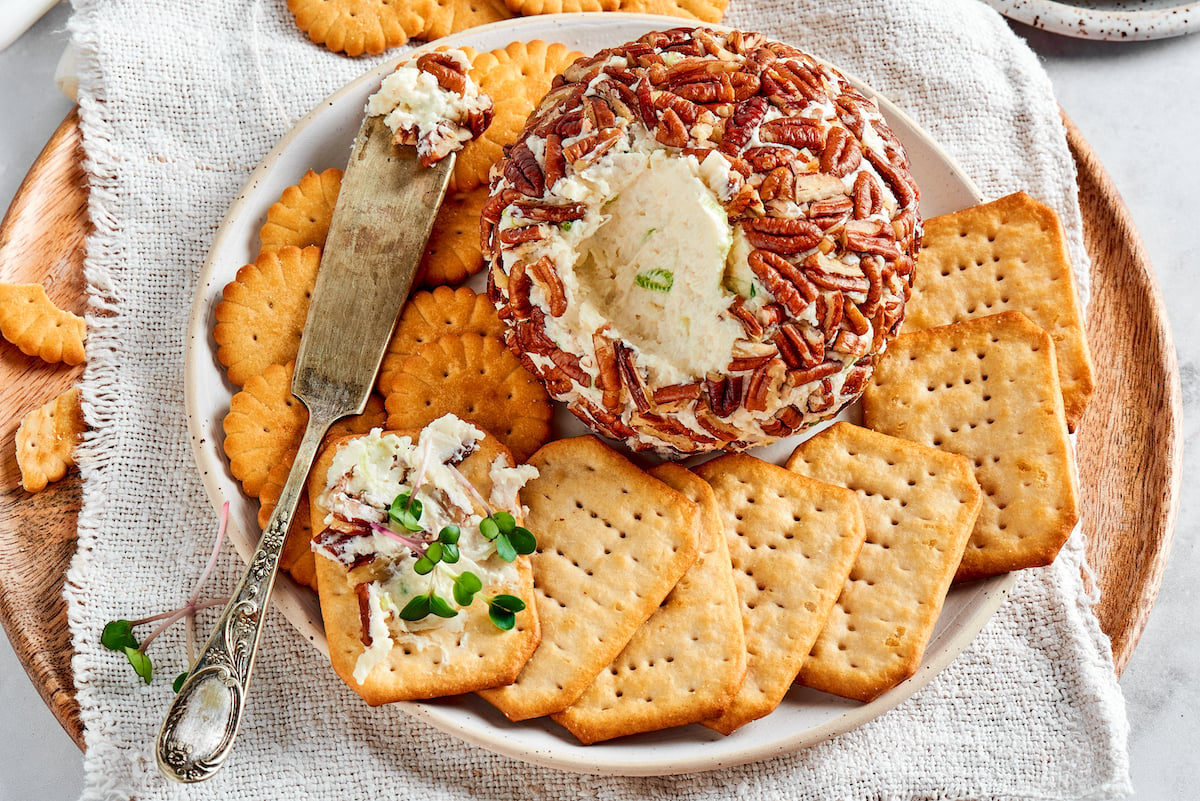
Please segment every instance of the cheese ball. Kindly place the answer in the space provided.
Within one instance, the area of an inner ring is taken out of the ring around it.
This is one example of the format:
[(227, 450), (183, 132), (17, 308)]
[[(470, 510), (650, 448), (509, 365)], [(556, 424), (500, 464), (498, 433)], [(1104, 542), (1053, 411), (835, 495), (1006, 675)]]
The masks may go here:
[(828, 418), (859, 396), (880, 353), (901, 324), (920, 238), (919, 194), (904, 149), (871, 101), (833, 68), (760, 34), (684, 28), (655, 33), (577, 61), (558, 77), (503, 160), (493, 169), (491, 193), (481, 219), (489, 293), (506, 325), (506, 343), (548, 390), (592, 429), (632, 447), (672, 456), (766, 444)]

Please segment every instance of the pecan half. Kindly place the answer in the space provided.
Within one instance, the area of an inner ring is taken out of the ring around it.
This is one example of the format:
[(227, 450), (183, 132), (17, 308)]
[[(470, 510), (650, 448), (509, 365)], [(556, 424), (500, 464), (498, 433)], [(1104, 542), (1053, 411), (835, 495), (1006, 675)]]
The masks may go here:
[(877, 182), (869, 172), (860, 172), (856, 178), (852, 193), (853, 201), (853, 215), (855, 219), (863, 219), (879, 212), (882, 207), (882, 192)]
[(895, 168), (886, 158), (882, 157), (868, 147), (865, 152), (868, 160), (891, 189), (898, 202), (902, 206), (909, 206), (915, 204), (919, 197), (918, 190), (908, 177)]
[(815, 247), (824, 235), (821, 229), (811, 221), (802, 219), (772, 218), (761, 218), (743, 221), (743, 230), (751, 245), (777, 254), (790, 255), (800, 253)]
[(719, 148), (720, 152), (729, 155), (734, 155), (741, 152), (752, 138), (765, 115), (768, 105), (766, 99), (761, 97), (752, 97), (736, 107), (731, 117), (726, 123)]
[(824, 146), (825, 138), (820, 128), (812, 121), (794, 117), (783, 117), (764, 123), (760, 130), (760, 140), (765, 143), (773, 143), (784, 144), (799, 148), (806, 148), (814, 152), (819, 152)]
[(751, 411), (765, 411), (767, 407), (767, 399), (772, 381), (772, 373), (778, 369), (780, 361), (776, 358), (755, 369), (748, 382), (744, 404), (745, 408)]
[(688, 134), (681, 119), (673, 109), (667, 108), (661, 115), (658, 126), (655, 130), (655, 139), (666, 146), (681, 148), (687, 145), (688, 139)]
[(847, 129), (835, 126), (830, 132), (820, 156), (820, 171), (840, 177), (844, 176), (854, 170), (862, 163), (862, 148)]
[(574, 165), (577, 170), (583, 169), (594, 163), (618, 141), (622, 135), (621, 129), (614, 127), (594, 132), (578, 139), (563, 148), (563, 155), (566, 161)]
[(764, 201), (777, 200), (790, 200), (794, 199), (795, 183), (795, 176), (791, 168), (787, 166), (780, 166), (771, 171), (763, 180), (759, 189), (759, 197)]
[(538, 282), (546, 294), (548, 308), (552, 317), (559, 317), (567, 311), (567, 303), (564, 287), (549, 256), (544, 256), (527, 268), (532, 278)]
[(593, 130), (598, 130), (612, 128), (616, 123), (616, 118), (611, 108), (600, 97), (586, 97), (584, 109), (586, 117)]
[(579, 357), (555, 347), (548, 355), (554, 364), (566, 375), (585, 388), (591, 387), (591, 376), (582, 368)]
[(825, 378), (838, 372), (842, 369), (842, 362), (830, 359), (822, 362), (811, 368), (787, 371), (787, 382), (793, 386), (801, 386), (808, 383)]
[(673, 111), (682, 122), (689, 126), (696, 122), (702, 111), (696, 104), (670, 91), (661, 91), (653, 98), (653, 107), (663, 112), (669, 110)]
[(517, 245), (540, 240), (545, 238), (546, 233), (542, 227), (538, 225), (530, 225), (532, 226), (514, 227), (500, 230), (499, 237), (500, 242), (507, 245)]
[(583, 203), (547, 204), (533, 203), (517, 201), (512, 204), (521, 214), (526, 219), (538, 222), (551, 222), (555, 223), (583, 219), (588, 207)]
[(797, 317), (804, 311), (815, 292), (810, 293), (811, 285), (806, 281), (799, 286), (786, 276), (796, 277), (798, 273), (788, 261), (777, 254), (767, 250), (755, 249), (748, 258), (748, 263), (751, 269), (779, 303), (783, 304), (790, 316)]
[(551, 133), (545, 138), (544, 157), (544, 185), (551, 190), (556, 182), (566, 174), (566, 161), (563, 153), (562, 138), (558, 133)]
[(521, 142), (509, 152), (504, 169), (504, 176), (518, 192), (533, 197), (543, 197), (545, 189), (544, 174), (536, 158), (525, 143)]
[(742, 398), (743, 380), (741, 376), (706, 378), (704, 383), (709, 406), (718, 418), (726, 418), (741, 405)]
[(447, 53), (434, 51), (420, 56), (415, 63), (418, 69), (431, 75), (436, 79), (439, 86), (443, 89), (462, 96), (466, 88), (466, 75), (455, 57)]
[(752, 312), (745, 308), (743, 297), (737, 296), (731, 304), (729, 308), (730, 313), (734, 315), (742, 325), (747, 337), (753, 340), (757, 340), (763, 335), (763, 328)]
[(649, 396), (648, 388), (640, 371), (635, 363), (632, 350), (620, 342), (615, 343), (616, 357), (621, 382), (629, 392), (636, 408), (643, 413), (649, 412), (652, 406)]
[(697, 400), (702, 394), (702, 386), (698, 381), (690, 383), (678, 384), (657, 388), (653, 394), (653, 401), (655, 405), (664, 404), (681, 401)]
[(605, 335), (603, 328), (593, 333), (593, 349), (597, 367), (596, 387), (602, 391), (602, 403), (609, 411), (617, 411), (620, 406), (620, 393), (621, 381), (617, 363), (614, 342)]

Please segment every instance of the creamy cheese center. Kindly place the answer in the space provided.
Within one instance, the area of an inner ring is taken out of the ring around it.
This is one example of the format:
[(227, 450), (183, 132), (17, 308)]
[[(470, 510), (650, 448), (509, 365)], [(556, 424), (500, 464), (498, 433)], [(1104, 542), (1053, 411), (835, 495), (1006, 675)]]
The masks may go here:
[(654, 357), (647, 362), (664, 383), (682, 383), (703, 377), (708, 371), (722, 371), (730, 361), (734, 340), (743, 334), (740, 324), (725, 313), (731, 297), (723, 282), (734, 236), (721, 202), (701, 177), (701, 167), (693, 158), (672, 158), (657, 150), (619, 192), (602, 207), (603, 221), (590, 237), (581, 242), (575, 270), (583, 300), (592, 304), (633, 346)]

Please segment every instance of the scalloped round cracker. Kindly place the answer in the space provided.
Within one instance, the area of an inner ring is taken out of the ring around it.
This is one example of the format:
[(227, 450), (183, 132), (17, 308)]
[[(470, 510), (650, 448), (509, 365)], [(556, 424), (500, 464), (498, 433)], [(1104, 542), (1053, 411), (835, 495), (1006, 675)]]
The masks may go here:
[(498, 338), (473, 333), (444, 336), (435, 341), (421, 345), (415, 354), (404, 361), (386, 396), (389, 429), (417, 429), (447, 413), (452, 413), (485, 429), (507, 446), (519, 462), (523, 462), (551, 437), (552, 406), (546, 390), (520, 363)]
[(285, 189), (281, 194), (280, 199), (267, 210), (267, 219), (259, 234), (262, 249), (277, 251), (287, 246), (303, 248), (312, 245), (323, 248), (339, 193), (343, 174), (341, 169), (331, 168), (319, 173), (308, 170), (298, 183)]
[(441, 0), (430, 4), (431, 8), (425, 13), (425, 26), (419, 38), (430, 40), (439, 38), (455, 32), (495, 22), (511, 19), (514, 15), (506, 6), (504, 0)]
[[(281, 551), (279, 565), (300, 584), (316, 589), (315, 558), (310, 546), (312, 535), (310, 504), (306, 489), (301, 492), (298, 504)], [(265, 529), (280, 496), (294, 459), (294, 455), (288, 459), (278, 463), (269, 471), (260, 492), (260, 507), (257, 519), (260, 529)]]
[(59, 308), (49, 298), (41, 284), (14, 284), (0, 283), (0, 334), (28, 356), (35, 356), (49, 363), (83, 364), (85, 357), (86, 324), (83, 318)]
[(294, 358), (300, 341), (320, 260), (320, 248), (312, 246), (306, 248), (286, 247), (277, 252), (261, 251), (255, 262), (240, 268), (235, 279), (224, 287), (223, 301), (216, 306), (213, 336), (218, 347), (217, 358), (227, 369), (229, 380), (239, 386), (271, 365), (285, 364)]
[(75, 464), (74, 448), (86, 427), (80, 404), (80, 390), (75, 386), (45, 404), (25, 414), (15, 435), (16, 456), (23, 488), (30, 493), (42, 491), (48, 484), (64, 477), (69, 467)]
[(323, 45), (330, 50), (352, 56), (381, 53), (386, 49), (402, 45), (425, 30), (426, 15), (434, 4), (432, 0), (325, 0), (288, 0), (288, 7), (294, 16), (298, 26), (314, 43)]
[(460, 191), (487, 184), (490, 168), (500, 159), (504, 145), (514, 142), (536, 104), (546, 94), (554, 77), (582, 54), (570, 50), (563, 44), (535, 40), (528, 42), (513, 42), (505, 48), (473, 55), (470, 76), (494, 102), (494, 121), (483, 134), (467, 144), (459, 154), (451, 181), (452, 189)]
[(487, 185), (482, 185), (470, 190), (447, 193), (439, 211), (418, 272), (417, 284), (426, 287), (460, 283), (481, 271), (484, 263), (480, 237), (480, 221), (482, 208), (489, 195)]
[(721, 22), (729, 0), (620, 0), (619, 10), (623, 12), (652, 14), (678, 17), (713, 23)]
[(514, 13), (525, 16), (564, 13), (597, 12), (606, 11), (610, 12), (619, 10), (621, 5), (620, 0), (506, 0), (508, 9)]
[[(225, 437), (223, 444), (232, 475), (242, 483), (243, 490), (252, 497), (260, 498), (270, 470), (280, 462), (291, 464), (307, 423), (307, 409), (290, 391), (294, 362), (284, 365), (269, 365), (260, 376), (251, 377), (240, 392), (232, 397), (229, 411), (223, 422)], [(385, 413), (378, 398), (371, 396), (363, 414), (346, 418), (334, 424), (327, 436), (338, 436), (350, 433), (361, 433), (384, 424)]]
[(389, 392), (394, 378), (405, 360), (416, 353), (420, 346), (448, 334), (474, 333), (499, 339), (503, 337), (504, 328), (487, 296), (466, 287), (456, 289), (438, 287), (432, 290), (413, 293), (405, 306), (385, 354), (377, 384), (379, 391), (386, 396)]

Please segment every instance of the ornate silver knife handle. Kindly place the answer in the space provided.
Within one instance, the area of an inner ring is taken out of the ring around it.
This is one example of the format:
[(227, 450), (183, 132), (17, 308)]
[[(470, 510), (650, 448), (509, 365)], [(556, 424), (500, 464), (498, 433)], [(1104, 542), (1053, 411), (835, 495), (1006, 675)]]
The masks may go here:
[(231, 749), (240, 726), (256, 654), (283, 543), (293, 517), (309, 469), (327, 429), (339, 416), (312, 410), (302, 443), (277, 503), (249, 565), (162, 723), (157, 742), (157, 761), (162, 772), (171, 779), (191, 783), (209, 778), (219, 770)]

